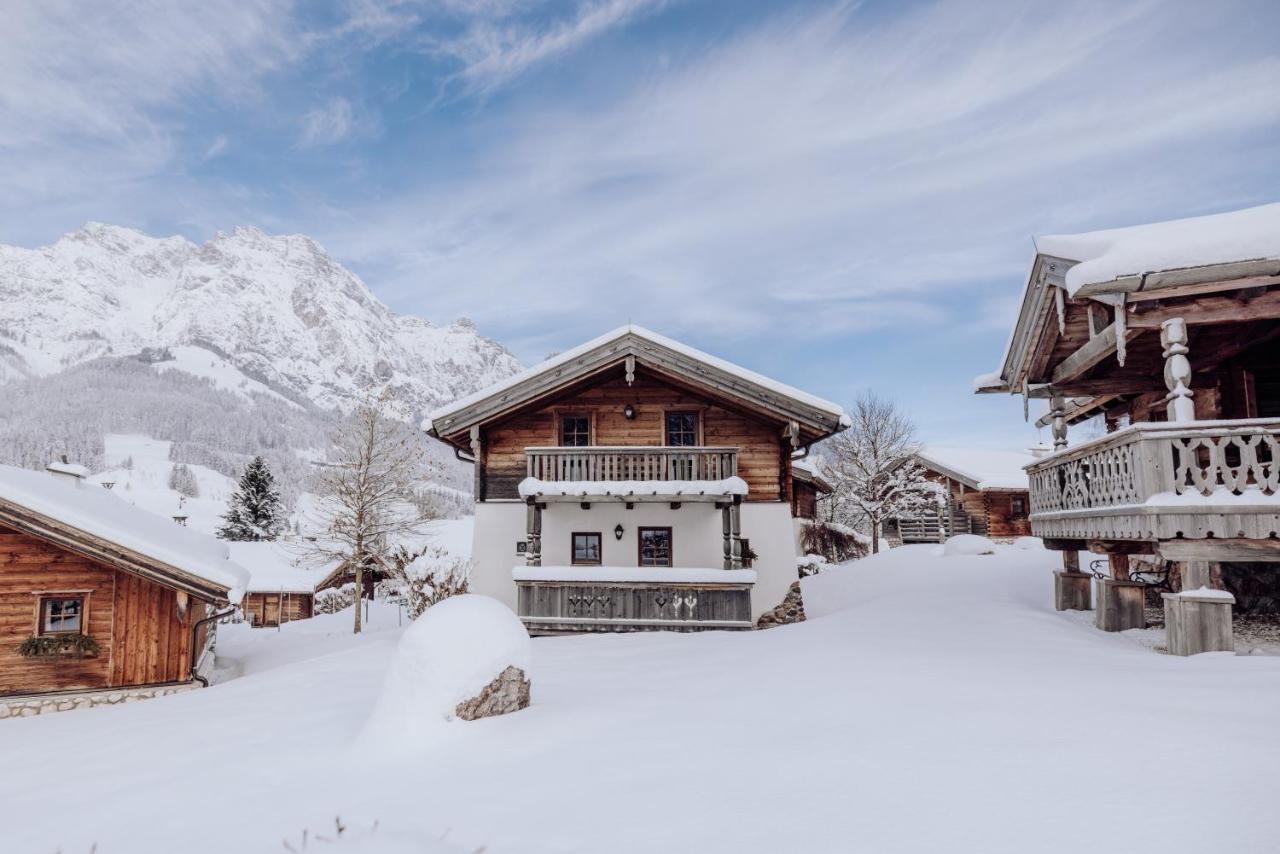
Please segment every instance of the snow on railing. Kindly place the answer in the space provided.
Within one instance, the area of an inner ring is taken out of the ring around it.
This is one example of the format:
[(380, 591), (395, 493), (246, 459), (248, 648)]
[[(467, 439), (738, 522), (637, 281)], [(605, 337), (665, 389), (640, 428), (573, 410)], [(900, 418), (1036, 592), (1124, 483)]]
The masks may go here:
[(527, 477), (544, 481), (720, 481), (737, 476), (738, 448), (725, 447), (590, 446), (586, 447), (526, 447)]

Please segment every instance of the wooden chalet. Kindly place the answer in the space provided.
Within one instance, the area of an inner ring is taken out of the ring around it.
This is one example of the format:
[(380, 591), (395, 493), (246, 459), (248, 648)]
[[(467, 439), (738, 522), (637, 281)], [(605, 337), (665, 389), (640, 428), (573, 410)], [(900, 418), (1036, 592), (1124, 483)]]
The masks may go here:
[[(213, 618), (239, 598), (248, 574), (229, 559), (225, 544), (135, 507), (110, 491), (83, 481), (84, 469), (58, 465), (49, 474), (0, 465), (0, 707), (10, 708), (9, 697), (64, 692), (110, 692), (117, 700), (125, 690), (203, 682), (212, 665)], [(91, 700), (78, 696), (71, 705), (92, 705)]]
[(818, 513), (818, 501), (832, 492), (833, 488), (815, 465), (808, 460), (798, 459), (792, 461), (792, 505), (791, 509), (793, 517), (804, 520), (816, 520)]
[(313, 617), (314, 599), (318, 584), (326, 580), (328, 574), (319, 569), (308, 570), (300, 559), (300, 554), (287, 543), (278, 541), (232, 542), (227, 544), (233, 559), (251, 574), (239, 607), (243, 618), (253, 627), (278, 627), (284, 623)]
[(811, 514), (821, 478), (793, 464), (812, 445), (848, 424), (840, 407), (638, 327), (620, 328), (431, 415), (429, 431), (475, 465), (476, 515), (471, 589), (506, 601), (534, 632), (651, 629), (749, 628), (760, 614), (780, 603), (796, 576), (798, 518)]
[[(1097, 624), (1106, 630), (1144, 626), (1144, 586), (1130, 575), (1132, 554), (1169, 571), (1174, 593), (1164, 595), (1170, 652), (1181, 654), (1231, 648), (1232, 577), (1246, 565), (1275, 567), (1280, 555), (1280, 204), (1223, 214), (1087, 234), (1040, 238), (1015, 329), (999, 371), (975, 380), (978, 393), (1011, 393), (1048, 401), (1050, 410), (1039, 422), (1052, 428), (1055, 452), (1029, 465), (1032, 532), (1064, 553), (1064, 570), (1056, 575), (1058, 608), (1090, 609), (1092, 576), (1079, 571), (1077, 552), (1085, 548), (1109, 556), (1110, 572), (1097, 586)], [(1070, 426), (1091, 419), (1101, 420), (1106, 433), (1079, 443), (1069, 441)]]
[(927, 477), (942, 488), (937, 506), (892, 520), (897, 539), (904, 543), (939, 542), (958, 534), (975, 534), (1001, 540), (1007, 540), (1030, 535), (1028, 477), (1023, 467), (1035, 460), (1031, 453), (967, 448), (927, 447), (916, 455), (917, 462), (924, 468)]

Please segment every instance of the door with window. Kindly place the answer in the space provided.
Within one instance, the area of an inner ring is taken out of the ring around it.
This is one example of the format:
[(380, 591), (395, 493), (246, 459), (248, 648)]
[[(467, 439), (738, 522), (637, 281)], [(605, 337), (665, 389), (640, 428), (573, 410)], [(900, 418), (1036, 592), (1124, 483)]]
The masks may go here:
[[(664, 437), (664, 445), (673, 448), (693, 448), (700, 444), (699, 413), (695, 411), (668, 411), (665, 416)], [(691, 480), (702, 479), (696, 463), (697, 453), (691, 453), (686, 455), (673, 454), (669, 458), (668, 478), (674, 480)]]

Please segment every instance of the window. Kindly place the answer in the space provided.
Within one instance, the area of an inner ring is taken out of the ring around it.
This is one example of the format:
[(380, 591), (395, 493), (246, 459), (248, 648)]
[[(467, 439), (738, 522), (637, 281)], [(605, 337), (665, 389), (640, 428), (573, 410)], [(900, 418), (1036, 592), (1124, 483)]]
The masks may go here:
[(1018, 497), (1013, 497), (1011, 500), (1011, 515), (1015, 518), (1020, 518), (1026, 516), (1026, 502), (1024, 498)]
[(667, 412), (666, 417), (666, 427), (665, 444), (669, 446), (684, 447), (699, 445), (698, 429), (699, 423), (699, 413), (687, 411), (684, 412)]
[(602, 560), (602, 535), (598, 532), (572, 533), (572, 565), (600, 565)]
[(672, 567), (672, 527), (642, 527), (638, 529), (639, 543), (639, 566), (657, 566)]
[(582, 447), (591, 445), (590, 430), (590, 415), (562, 415), (561, 420), (561, 430), (560, 445), (568, 447)]
[(54, 596), (42, 597), (40, 601), (40, 634), (67, 634), (82, 633), (84, 606), (84, 596), (76, 596), (58, 595)]

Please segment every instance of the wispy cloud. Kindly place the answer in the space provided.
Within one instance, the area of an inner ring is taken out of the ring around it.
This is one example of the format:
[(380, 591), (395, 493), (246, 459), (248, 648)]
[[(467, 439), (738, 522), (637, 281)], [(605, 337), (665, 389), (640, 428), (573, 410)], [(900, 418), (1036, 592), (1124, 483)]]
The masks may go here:
[(845, 5), (775, 17), (689, 62), (636, 70), (640, 86), (585, 104), (535, 101), (494, 129), (491, 143), (461, 179), (425, 186), (357, 212), (358, 228), (333, 223), (330, 240), (398, 286), (400, 302), (427, 291), (436, 310), (474, 313), (498, 333), (518, 341), (538, 326), (574, 324), (584, 333), (630, 317), (703, 337), (748, 338), (777, 327), (779, 317), (801, 316), (812, 329), (831, 334), (891, 324), (909, 312), (938, 323), (937, 293), (960, 291), (991, 275), (1017, 277), (1028, 256), (1031, 231), (1074, 225), (1051, 219), (1055, 205), (1095, 193), (1112, 195), (1117, 214), (1159, 206), (1177, 194), (1218, 181), (1239, 165), (1211, 159), (1174, 186), (1150, 173), (1153, 152), (1167, 156), (1280, 122), (1280, 62), (1267, 51), (1224, 53), (1193, 38), (1211, 15), (1149, 3), (1128, 7), (1082, 2), (1035, 7), (940, 3), (884, 19)]
[(218, 134), (212, 141), (206, 149), (202, 159), (206, 161), (212, 160), (220, 156), (226, 152), (230, 142), (229, 137), (225, 134)]
[(307, 112), (302, 118), (302, 128), (299, 144), (304, 147), (331, 145), (342, 141), (350, 136), (355, 126), (355, 119), (353, 107), (350, 101), (343, 97), (333, 97), (323, 104)]

